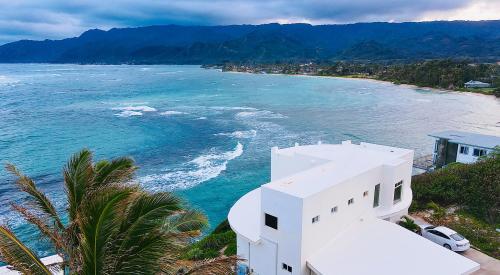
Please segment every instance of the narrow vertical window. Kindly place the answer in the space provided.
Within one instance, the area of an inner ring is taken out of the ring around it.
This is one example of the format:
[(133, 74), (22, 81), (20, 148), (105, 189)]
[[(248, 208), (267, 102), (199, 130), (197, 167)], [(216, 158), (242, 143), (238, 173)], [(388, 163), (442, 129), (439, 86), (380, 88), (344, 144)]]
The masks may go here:
[(354, 203), (354, 198), (352, 198), (348, 200), (348, 205), (350, 205)]
[(338, 206), (333, 206), (335, 207), (331, 208), (331, 213), (333, 214), (337, 212), (338, 210)]
[(367, 197), (369, 193), (368, 191), (364, 191), (363, 196), (363, 197)]
[(401, 201), (402, 195), (402, 186), (403, 182), (401, 181), (395, 184), (394, 195), (394, 203)]
[(378, 207), (379, 205), (380, 189), (380, 184), (376, 184), (378, 185), (375, 185), (374, 196), (373, 207)]

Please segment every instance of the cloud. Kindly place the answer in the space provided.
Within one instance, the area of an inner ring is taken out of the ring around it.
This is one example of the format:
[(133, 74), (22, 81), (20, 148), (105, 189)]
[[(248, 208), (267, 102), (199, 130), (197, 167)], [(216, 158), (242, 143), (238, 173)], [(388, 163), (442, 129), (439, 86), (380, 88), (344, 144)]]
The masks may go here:
[(499, 19), (500, 9), (500, 1), (482, 0), (252, 0), (151, 0), (147, 1), (125, 0), (106, 1), (100, 0), (76, 0), (72, 1), (52, 0), (0, 0), (0, 44), (20, 39), (55, 39), (77, 36), (86, 30), (94, 28), (107, 29), (114, 27), (127, 27), (162, 24), (203, 25), (252, 24), (275, 22), (286, 23), (303, 22), (318, 24), (389, 21), (393, 22), (432, 20), (466, 20)]

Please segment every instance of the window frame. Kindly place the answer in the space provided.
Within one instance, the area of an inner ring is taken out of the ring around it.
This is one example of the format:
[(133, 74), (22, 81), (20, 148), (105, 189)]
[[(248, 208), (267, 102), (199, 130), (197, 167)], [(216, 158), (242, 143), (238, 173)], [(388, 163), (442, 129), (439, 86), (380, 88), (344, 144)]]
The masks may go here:
[(464, 155), (468, 155), (469, 151), (469, 147), (464, 145), (460, 145), (459, 152), (459, 153)]
[(332, 214), (336, 214), (338, 211), (338, 206), (335, 206), (331, 208), (331, 212)]
[(398, 182), (394, 185), (394, 187), (393, 204), (396, 204), (402, 201), (403, 189), (403, 180), (402, 180)]
[(320, 217), (318, 214), (316, 217), (315, 215), (312, 219), (312, 224), (314, 224), (320, 221)]
[[(473, 156), (475, 157), (479, 157), (487, 155), (487, 150), (479, 148), (474, 148), (473, 151)], [(477, 155), (476, 153), (477, 151)]]
[(354, 205), (354, 198), (350, 198), (347, 203), (348, 206), (352, 205), (353, 203)]

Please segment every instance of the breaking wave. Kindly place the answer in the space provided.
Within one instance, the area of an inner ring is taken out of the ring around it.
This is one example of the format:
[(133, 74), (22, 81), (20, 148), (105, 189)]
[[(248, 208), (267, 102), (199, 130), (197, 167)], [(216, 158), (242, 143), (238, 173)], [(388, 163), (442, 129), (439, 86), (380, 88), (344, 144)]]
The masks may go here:
[[(220, 175), (220, 173), (226, 170), (228, 162), (242, 155), (244, 150), (243, 145), (239, 142), (233, 150), (222, 153), (213, 148), (206, 154), (200, 156), (184, 164), (180, 168), (174, 169), (166, 170), (164, 174), (156, 174), (145, 176), (139, 179), (142, 184), (148, 184), (148, 190), (149, 189), (164, 190), (187, 189), (214, 178)], [(154, 186), (149, 185), (150, 184), (154, 184)]]
[(179, 115), (183, 114), (187, 114), (187, 113), (179, 111), (164, 111), (166, 112), (161, 112), (160, 115), (164, 116)]
[(231, 133), (224, 133), (214, 134), (217, 136), (226, 136), (236, 138), (251, 138), (256, 136), (257, 132), (258, 131), (251, 129), (253, 130), (243, 131), (235, 131)]
[(263, 111), (246, 111), (240, 112), (235, 115), (238, 118), (275, 118), (279, 119), (283, 118), (287, 118), (287, 116), (269, 111), (265, 110), (261, 110)]
[(124, 110), (126, 111), (123, 111), (119, 113), (115, 114), (115, 116), (122, 117), (140, 116), (144, 115), (143, 114), (142, 112), (128, 110)]
[(143, 105), (140, 106), (132, 106), (118, 107), (112, 108), (112, 110), (129, 111), (147, 112), (155, 112), (158, 110), (154, 108), (149, 106)]

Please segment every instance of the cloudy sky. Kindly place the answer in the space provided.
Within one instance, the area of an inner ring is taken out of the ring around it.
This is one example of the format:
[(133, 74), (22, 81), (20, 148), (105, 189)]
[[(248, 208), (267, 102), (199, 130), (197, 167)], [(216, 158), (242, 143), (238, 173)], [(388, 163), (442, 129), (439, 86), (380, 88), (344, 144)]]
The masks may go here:
[(500, 19), (500, 0), (141, 0), (0, 0), (0, 44), (22, 39), (56, 39), (77, 36), (86, 30), (94, 28), (107, 29), (114, 27), (128, 27), (162, 24), (203, 25), (256, 24), (274, 22), (285, 23), (304, 22), (314, 24), (325, 24), (382, 21), (397, 22), (410, 21), (447, 20), (479, 20)]

